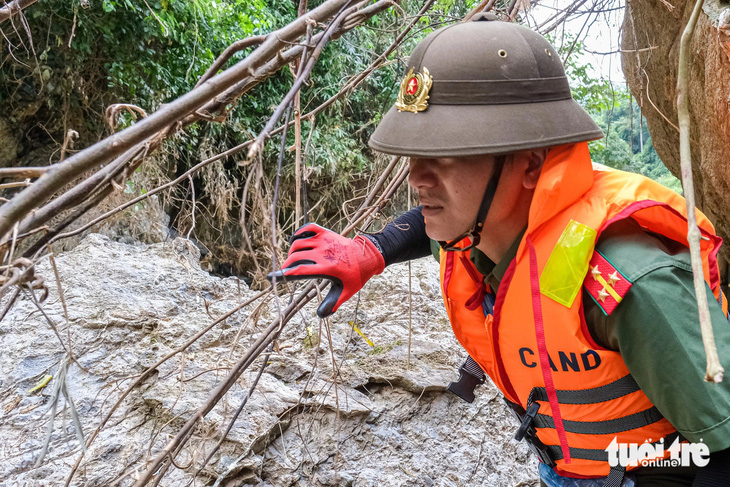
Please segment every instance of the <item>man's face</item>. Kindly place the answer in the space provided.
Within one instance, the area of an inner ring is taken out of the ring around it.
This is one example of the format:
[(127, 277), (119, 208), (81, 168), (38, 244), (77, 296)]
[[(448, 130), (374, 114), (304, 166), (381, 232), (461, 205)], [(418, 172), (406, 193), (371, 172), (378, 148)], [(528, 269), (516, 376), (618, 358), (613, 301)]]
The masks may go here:
[(452, 240), (472, 228), (483, 196), (494, 167), (494, 158), (490, 156), (472, 156), (468, 157), (444, 158), (411, 158), (410, 163), (409, 183), (417, 192), (423, 208), (422, 212), (426, 220), (426, 233), (432, 239), (442, 241)]

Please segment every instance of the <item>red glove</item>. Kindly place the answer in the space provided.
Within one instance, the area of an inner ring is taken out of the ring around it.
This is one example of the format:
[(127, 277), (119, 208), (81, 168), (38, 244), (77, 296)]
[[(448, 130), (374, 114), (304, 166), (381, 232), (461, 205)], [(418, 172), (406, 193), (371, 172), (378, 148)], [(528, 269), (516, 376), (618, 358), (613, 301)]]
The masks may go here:
[(350, 239), (315, 224), (306, 224), (298, 229), (290, 239), (291, 246), (288, 256), (281, 269), (267, 276), (269, 280), (277, 279), (292, 280), (319, 278), (329, 279), (332, 283), (329, 292), (317, 310), (318, 316), (322, 318), (329, 316), (342, 304), (359, 291), (371, 277), (382, 272), (385, 267), (384, 258), (373, 243), (367, 238), (360, 236)]

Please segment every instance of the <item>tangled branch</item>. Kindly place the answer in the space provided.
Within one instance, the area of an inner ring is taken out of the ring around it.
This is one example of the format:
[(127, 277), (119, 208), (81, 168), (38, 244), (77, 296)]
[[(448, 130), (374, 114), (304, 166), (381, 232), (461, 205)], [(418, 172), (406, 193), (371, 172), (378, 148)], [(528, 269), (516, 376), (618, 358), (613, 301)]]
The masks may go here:
[(18, 194), (8, 202), (0, 207), (0, 235), (5, 242), (12, 226), (23, 218), (36, 206), (43, 203), (49, 199), (68, 182), (96, 166), (106, 164), (119, 155), (174, 125), (188, 115), (194, 112), (251, 74), (256, 67), (276, 56), (278, 52), (305, 33), (309, 21), (322, 22), (329, 18), (351, 0), (328, 0), (305, 16), (272, 33), (255, 51), (234, 66), (203, 83), (185, 95), (166, 105), (140, 122), (97, 143), (92, 146), (53, 166), (35, 183)]
[(678, 120), (680, 131), (680, 153), (682, 181), (687, 210), (688, 230), (687, 238), (689, 243), (694, 284), (699, 314), (699, 318), (703, 342), (707, 357), (707, 364), (705, 380), (711, 382), (722, 382), (724, 370), (720, 362), (715, 343), (712, 328), (712, 323), (706, 293), (700, 246), (700, 232), (697, 222), (695, 205), (690, 142), (691, 120), (689, 110), (689, 57), (690, 45), (694, 31), (704, 0), (697, 0), (689, 21), (681, 37), (677, 89)]
[[(218, 119), (211, 114), (224, 110), (227, 105), (301, 55), (304, 46), (296, 45), (281, 53), (280, 48), (290, 45), (307, 30), (308, 25), (322, 21), (339, 11), (352, 0), (330, 0), (290, 24), (270, 34), (260, 47), (233, 67), (199, 85), (189, 93), (162, 108), (138, 123), (80, 152), (47, 170), (44, 176), (0, 208), (0, 235), (6, 234), (0, 242), (8, 242), (7, 231), (19, 221), (19, 235), (23, 237), (31, 234), (58, 214), (76, 206), (107, 185), (122, 184), (120, 174), (131, 174), (142, 162), (145, 157), (160, 147), (163, 141), (177, 130), (201, 119)], [(394, 4), (395, 0), (381, 0), (365, 8), (360, 8), (365, 2), (357, 3), (357, 9), (349, 10), (344, 19), (346, 24), (332, 30), (331, 40), (358, 25), (351, 20), (356, 17), (361, 23)], [(116, 156), (114, 160), (85, 180), (47, 204), (32, 212), (33, 207), (46, 201), (62, 186), (92, 167), (104, 164)], [(45, 236), (47, 242), (70, 224), (71, 219)], [(193, 102), (197, 103), (212, 93), (204, 107), (192, 108)], [(227, 51), (213, 65), (222, 65), (232, 53)], [(105, 196), (97, 198), (95, 203), (87, 205), (90, 209), (112, 191), (106, 188)], [(320, 42), (324, 32), (312, 37), (312, 42)], [(135, 144), (122, 153), (122, 148)], [(84, 214), (77, 212), (73, 220)], [(36, 251), (43, 246), (38, 244)]]
[(37, 2), (39, 0), (13, 0), (1, 9), (0, 7), (0, 23), (5, 21), (16, 15), (29, 6)]

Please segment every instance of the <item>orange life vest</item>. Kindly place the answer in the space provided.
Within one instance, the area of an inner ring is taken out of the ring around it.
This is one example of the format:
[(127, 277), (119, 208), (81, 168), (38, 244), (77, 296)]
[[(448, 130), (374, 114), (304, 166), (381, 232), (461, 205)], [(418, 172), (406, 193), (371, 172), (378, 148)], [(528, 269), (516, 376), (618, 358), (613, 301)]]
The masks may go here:
[[(643, 443), (648, 440), (657, 441), (677, 430), (661, 415), (631, 377), (620, 353), (602, 348), (592, 340), (585, 323), (581, 289), (598, 236), (609, 225), (623, 218), (633, 218), (645, 229), (688, 245), (685, 201), (680, 195), (644, 177), (619, 171), (593, 170), (586, 142), (553, 148), (547, 156), (530, 208), (528, 227), (512, 262), (499, 286), (493, 313), (486, 316), (482, 304), (484, 293), (483, 276), (478, 273), (466, 252), (441, 252), (441, 283), (445, 305), (457, 339), (488, 375), (509, 401), (526, 409), (539, 407), (534, 423), (538, 439), (548, 448), (558, 474), (574, 477), (601, 477), (609, 474), (606, 449), (615, 437), (619, 443)], [(594, 230), (585, 250), (585, 265), (580, 269), (574, 298), (562, 304), (545, 295), (540, 283), (548, 261), (572, 222)], [(706, 279), (716, 298), (726, 305), (720, 291), (716, 254), (722, 242), (705, 216), (697, 212), (698, 224), (706, 240), (700, 241)]]

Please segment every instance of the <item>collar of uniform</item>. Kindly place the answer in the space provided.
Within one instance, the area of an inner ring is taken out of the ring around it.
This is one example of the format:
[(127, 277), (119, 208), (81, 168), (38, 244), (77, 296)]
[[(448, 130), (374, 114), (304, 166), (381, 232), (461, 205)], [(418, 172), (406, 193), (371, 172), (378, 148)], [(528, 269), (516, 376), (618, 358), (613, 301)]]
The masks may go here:
[(524, 229), (510, 246), (501, 260), (496, 264), (480, 250), (476, 248), (471, 249), (470, 258), (479, 272), (485, 276), (485, 281), (492, 289), (496, 293), (500, 283), (503, 278), (506, 271), (513, 259), (515, 258), (526, 229)]

